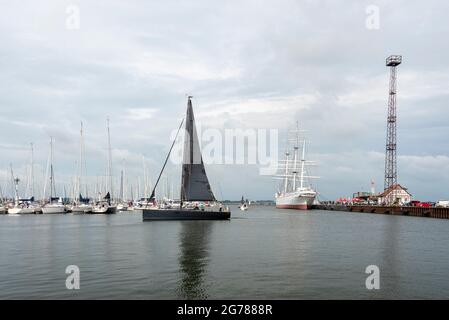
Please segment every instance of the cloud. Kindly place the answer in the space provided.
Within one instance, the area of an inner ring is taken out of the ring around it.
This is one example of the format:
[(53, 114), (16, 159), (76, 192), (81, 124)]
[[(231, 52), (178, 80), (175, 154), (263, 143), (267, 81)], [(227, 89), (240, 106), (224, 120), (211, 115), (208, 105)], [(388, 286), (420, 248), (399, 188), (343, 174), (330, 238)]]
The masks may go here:
[(153, 118), (155, 114), (159, 110), (155, 109), (147, 108), (146, 109), (142, 108), (143, 109), (128, 109), (127, 112), (126, 118), (129, 120), (133, 121), (148, 120)]

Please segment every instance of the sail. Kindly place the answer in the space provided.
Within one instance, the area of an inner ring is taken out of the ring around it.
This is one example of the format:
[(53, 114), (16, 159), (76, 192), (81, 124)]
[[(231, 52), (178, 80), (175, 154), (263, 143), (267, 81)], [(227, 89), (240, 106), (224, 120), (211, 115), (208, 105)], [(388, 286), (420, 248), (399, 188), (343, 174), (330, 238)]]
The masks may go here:
[(216, 201), (215, 197), (211, 189), (206, 173), (202, 157), (198, 139), (192, 106), (191, 97), (189, 97), (186, 117), (184, 147), (184, 154), (182, 170), (181, 199), (183, 201)]

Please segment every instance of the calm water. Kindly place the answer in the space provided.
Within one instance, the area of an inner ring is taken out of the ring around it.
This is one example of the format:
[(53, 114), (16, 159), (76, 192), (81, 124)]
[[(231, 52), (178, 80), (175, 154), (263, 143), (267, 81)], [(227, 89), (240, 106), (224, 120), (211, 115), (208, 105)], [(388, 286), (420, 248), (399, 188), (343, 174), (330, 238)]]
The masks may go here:
[[(246, 298), (265, 299), (337, 298), (342, 299), (417, 298), (449, 298), (449, 221), (422, 218), (316, 211), (307, 213), (279, 210), (268, 207), (257, 207), (243, 214), (235, 208), (232, 221), (142, 222), (140, 213), (124, 213), (110, 216), (74, 215), (34, 216), (0, 216), (0, 299), (15, 299), (20, 298), (97, 299), (111, 298), (138, 299), (242, 299)], [(378, 265), (381, 273), (381, 290), (369, 292), (365, 287), (365, 267), (372, 264)], [(81, 276), (81, 289), (69, 291), (65, 287), (65, 268), (69, 265), (79, 265)]]

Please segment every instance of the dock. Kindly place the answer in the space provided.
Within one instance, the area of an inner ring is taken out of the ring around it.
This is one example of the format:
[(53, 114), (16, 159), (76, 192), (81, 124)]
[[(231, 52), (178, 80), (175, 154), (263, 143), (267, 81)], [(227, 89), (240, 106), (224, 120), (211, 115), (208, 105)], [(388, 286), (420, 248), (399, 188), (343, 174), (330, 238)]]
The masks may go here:
[(338, 211), (354, 212), (361, 213), (382, 214), (391, 215), (406, 216), (425, 217), (441, 219), (449, 219), (449, 208), (439, 207), (422, 207), (400, 206), (386, 206), (364, 205), (353, 205), (331, 204), (322, 204), (313, 206), (312, 209)]

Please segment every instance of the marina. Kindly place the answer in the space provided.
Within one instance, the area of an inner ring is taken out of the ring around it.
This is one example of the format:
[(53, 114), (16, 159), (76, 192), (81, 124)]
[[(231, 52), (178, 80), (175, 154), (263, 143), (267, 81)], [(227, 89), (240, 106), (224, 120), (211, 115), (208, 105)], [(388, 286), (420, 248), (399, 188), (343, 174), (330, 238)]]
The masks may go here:
[[(449, 300), (449, 108), (449, 64), (445, 57), (449, 3), (434, 1), (410, 4), (348, 0), (343, 5), (334, 1), (232, 1), (224, 3), (205, 1), (105, 1), (46, 1), (1, 4), (0, 143), (0, 300), (158, 300), (141, 304), (143, 312), (162, 313), (165, 318), (272, 318), (288, 312), (302, 316), (307, 310), (294, 300)], [(104, 310), (128, 312), (118, 303), (112, 308), (98, 308), (105, 318)], [(329, 310), (313, 305), (311, 312)]]

